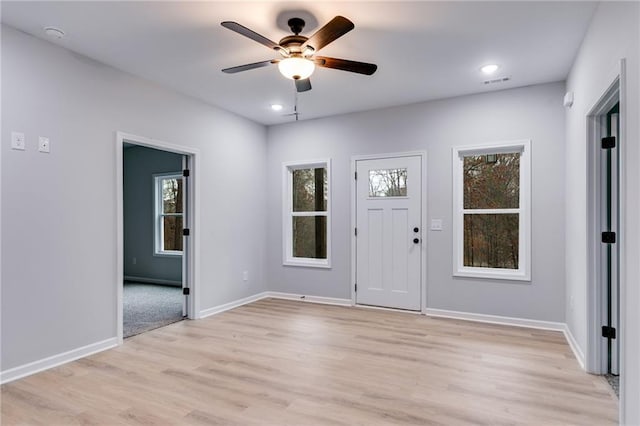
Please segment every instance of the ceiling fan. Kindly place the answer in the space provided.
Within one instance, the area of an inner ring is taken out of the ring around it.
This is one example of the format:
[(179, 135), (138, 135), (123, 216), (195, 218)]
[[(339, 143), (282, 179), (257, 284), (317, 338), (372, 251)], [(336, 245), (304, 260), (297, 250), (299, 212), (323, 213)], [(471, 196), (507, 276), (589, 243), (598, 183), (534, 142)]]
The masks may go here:
[(282, 58), (274, 59), (223, 69), (222, 72), (230, 74), (267, 66), (271, 64), (277, 64), (282, 75), (295, 81), (296, 90), (301, 93), (312, 89), (309, 78), (317, 66), (336, 69), (368, 75), (372, 75), (377, 69), (377, 65), (368, 63), (314, 55), (321, 49), (353, 29), (354, 23), (342, 16), (337, 16), (309, 38), (300, 35), (305, 25), (305, 21), (300, 18), (292, 18), (288, 20), (288, 24), (294, 34), (286, 36), (276, 43), (261, 35), (235, 22), (229, 21), (221, 22), (222, 26), (236, 32), (280, 53)]

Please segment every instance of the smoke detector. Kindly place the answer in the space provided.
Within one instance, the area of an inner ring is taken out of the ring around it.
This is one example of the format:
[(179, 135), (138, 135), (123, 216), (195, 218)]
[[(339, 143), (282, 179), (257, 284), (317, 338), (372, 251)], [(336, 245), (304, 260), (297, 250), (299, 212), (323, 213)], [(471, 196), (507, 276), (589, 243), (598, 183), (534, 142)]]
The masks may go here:
[(65, 35), (64, 31), (60, 29), (55, 27), (49, 26), (50, 27), (46, 27), (43, 29), (46, 35), (51, 38), (60, 39), (64, 38)]

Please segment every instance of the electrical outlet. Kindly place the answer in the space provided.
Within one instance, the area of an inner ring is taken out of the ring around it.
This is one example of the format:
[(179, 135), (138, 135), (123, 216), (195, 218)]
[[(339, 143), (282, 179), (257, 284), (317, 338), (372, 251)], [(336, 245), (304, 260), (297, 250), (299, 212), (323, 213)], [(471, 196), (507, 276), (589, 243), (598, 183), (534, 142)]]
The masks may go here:
[(44, 153), (49, 153), (50, 151), (50, 142), (48, 138), (40, 136), (39, 139), (38, 147), (38, 151)]
[(25, 137), (24, 133), (18, 132), (12, 132), (11, 135), (11, 148), (15, 150), (25, 150)]
[(135, 265), (137, 264), (137, 259), (138, 258), (134, 257), (132, 259), (132, 264)]
[(243, 281), (248, 281), (249, 279), (249, 275), (248, 271), (243, 271), (242, 277)]

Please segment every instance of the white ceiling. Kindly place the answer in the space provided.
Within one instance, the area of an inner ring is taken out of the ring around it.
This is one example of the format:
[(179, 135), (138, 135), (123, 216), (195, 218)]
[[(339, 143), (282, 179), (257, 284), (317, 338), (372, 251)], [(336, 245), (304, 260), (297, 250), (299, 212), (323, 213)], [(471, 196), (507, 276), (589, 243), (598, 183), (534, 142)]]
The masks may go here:
[[(287, 34), (286, 17), (297, 16), (307, 17), (308, 23), (302, 34), (308, 36), (336, 15), (342, 15), (355, 22), (355, 29), (321, 50), (321, 55), (377, 63), (378, 71), (371, 77), (319, 67), (311, 78), (313, 90), (299, 95), (300, 119), (306, 119), (554, 81), (565, 79), (596, 6), (595, 2), (399, 2), (288, 2), (274, 1), (252, 2), (16, 2), (2, 1), (2, 22), (38, 37), (50, 40), (41, 29), (54, 25), (67, 32), (64, 39), (51, 42), (264, 124), (274, 124), (293, 120), (282, 115), (293, 110), (294, 83), (281, 77), (275, 65), (231, 75), (222, 73), (223, 68), (275, 58), (276, 54), (260, 44), (222, 27), (219, 22), (226, 20), (236, 21), (277, 42)], [(479, 66), (494, 62), (501, 65), (496, 77), (510, 76), (509, 82), (484, 86)], [(269, 108), (272, 103), (283, 103), (286, 110), (276, 113)]]

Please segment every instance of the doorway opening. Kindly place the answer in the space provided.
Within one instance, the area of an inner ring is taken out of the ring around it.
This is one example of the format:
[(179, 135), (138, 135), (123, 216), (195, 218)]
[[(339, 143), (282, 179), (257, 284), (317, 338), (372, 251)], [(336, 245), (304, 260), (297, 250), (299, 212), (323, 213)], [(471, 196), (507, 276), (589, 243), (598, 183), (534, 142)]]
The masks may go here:
[(352, 159), (355, 183), (352, 198), (352, 218), (354, 230), (352, 240), (352, 254), (353, 286), (352, 299), (354, 304), (417, 311), (422, 311), (426, 305), (423, 300), (426, 292), (426, 249), (423, 217), (426, 211), (425, 182), (424, 166), (426, 162), (426, 153), (407, 153), (372, 156), (359, 156)]
[(186, 314), (183, 291), (183, 225), (187, 201), (185, 195), (186, 179), (183, 175), (186, 159), (184, 155), (125, 142), (123, 146), (123, 186), (124, 250), (123, 259), (124, 271), (123, 294), (123, 337), (126, 338), (182, 320)]
[(195, 248), (197, 208), (195, 190), (197, 150), (119, 132), (116, 139), (117, 226), (117, 333), (120, 344), (126, 338), (188, 318), (193, 319), (197, 318), (195, 266), (197, 253)]
[(600, 222), (602, 231), (601, 260), (601, 267), (600, 286), (602, 294), (602, 312), (603, 318), (602, 335), (606, 342), (602, 349), (603, 353), (603, 368), (609, 383), (617, 394), (619, 389), (619, 348), (620, 344), (619, 309), (619, 291), (620, 287), (619, 274), (619, 265), (620, 252), (617, 240), (620, 234), (619, 229), (619, 115), (619, 100), (601, 119), (605, 121), (601, 126), (604, 131), (604, 135), (601, 139), (600, 161), (601, 169), (601, 217)]
[(589, 235), (592, 265), (590, 273), (590, 318), (588, 370), (593, 373), (604, 375), (615, 393), (619, 397), (620, 353), (621, 339), (620, 310), (621, 270), (622, 248), (621, 241), (624, 237), (621, 216), (620, 186), (621, 182), (621, 147), (624, 142), (620, 136), (620, 80), (617, 78), (589, 115), (590, 167), (590, 226)]

